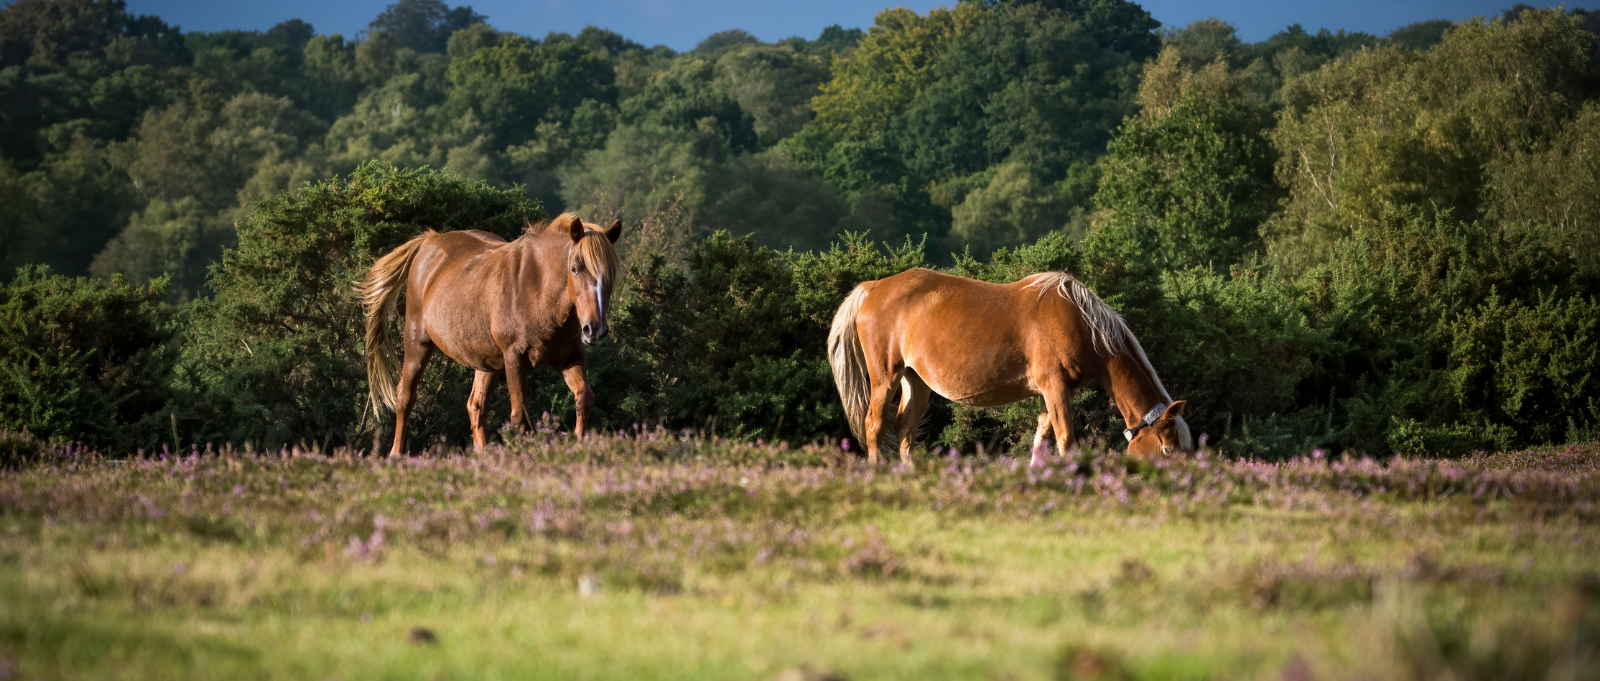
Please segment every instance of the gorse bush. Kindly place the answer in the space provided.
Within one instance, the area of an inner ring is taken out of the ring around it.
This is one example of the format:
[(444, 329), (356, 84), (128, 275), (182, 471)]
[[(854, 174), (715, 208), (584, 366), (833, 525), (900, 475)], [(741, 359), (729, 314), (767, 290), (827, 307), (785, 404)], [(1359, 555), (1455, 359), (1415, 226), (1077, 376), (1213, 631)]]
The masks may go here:
[[(1190, 401), (1190, 426), (1232, 455), (1276, 457), (1313, 449), (1454, 454), (1592, 437), (1600, 425), (1600, 305), (1595, 276), (1577, 265), (1558, 230), (1456, 221), (1443, 212), (1392, 207), (1303, 279), (1289, 281), (1268, 265), (1162, 270), (1128, 233), (1090, 239), (1080, 247), (1060, 231), (1024, 247), (997, 249), (987, 262), (959, 254), (948, 272), (1003, 283), (1045, 270), (1073, 271), (1123, 313), (1174, 397)], [(388, 436), (389, 420), (369, 416), (360, 332), (362, 314), (349, 286), (375, 258), (427, 227), (487, 227), (513, 237), (539, 208), (517, 195), (438, 173), (369, 165), (357, 173), (259, 203), (241, 227), (241, 243), (211, 275), (217, 296), (182, 308), (175, 367), (159, 362), (165, 338), (154, 307), (162, 292), (78, 282), (89, 302), (135, 318), (118, 323), (118, 331), (144, 328), (142, 364), (84, 372), (102, 353), (128, 358), (118, 337), (63, 340), (49, 362), (14, 352), (7, 360), (6, 389), (17, 395), (52, 395), (56, 402), (8, 401), (4, 427), (60, 438), (88, 434), (108, 446), (155, 446), (158, 442), (365, 443)], [(776, 251), (718, 232), (696, 244), (678, 265), (658, 256), (636, 258), (618, 293), (613, 342), (592, 349), (590, 376), (599, 397), (592, 418), (601, 430), (635, 430), (640, 424), (737, 438), (809, 442), (849, 437), (826, 361), (825, 341), (832, 314), (855, 284), (930, 264), (920, 243), (887, 248), (850, 234), (823, 252)], [(1019, 451), (1029, 445), (1041, 404), (1031, 399), (1000, 409), (973, 409), (936, 399), (921, 431), (929, 446)], [(450, 444), (464, 441), (470, 370), (437, 356), (422, 381), (412, 437)], [(1078, 438), (1114, 442), (1125, 423), (1104, 392), (1090, 389), (1072, 405)], [(552, 372), (538, 372), (530, 383), (530, 408), (571, 426), (572, 397)], [(77, 309), (44, 301), (41, 276), (30, 271), (8, 290), (12, 309)], [(491, 399), (490, 423), (504, 422), (507, 400), (498, 392)], [(106, 384), (62, 382), (79, 375), (122, 376)], [(11, 347), (50, 347), (25, 333)]]
[[(1597, 420), (1592, 401), (1600, 395), (1589, 376), (1600, 366), (1600, 349), (1593, 343), (1596, 285), (1593, 272), (1581, 271), (1565, 245), (1565, 236), (1553, 229), (1505, 227), (1390, 207), (1376, 224), (1338, 245), (1329, 261), (1312, 272), (1304, 282), (1316, 322), (1334, 344), (1319, 360), (1322, 379), (1339, 400), (1347, 421), (1340, 443), (1368, 450), (1390, 448), (1407, 452), (1491, 449), (1550, 441), (1593, 427)], [(1540, 346), (1555, 353), (1534, 358)]]
[(47, 266), (21, 267), (12, 283), (0, 285), (0, 431), (27, 431), (40, 438), (63, 441), (82, 441), (93, 446), (125, 451), (148, 444), (165, 429), (154, 417), (168, 396), (167, 376), (172, 364), (170, 314), (159, 305), (165, 293), (165, 279), (159, 279), (147, 287), (131, 286), (119, 278), (109, 281), (52, 274)]
[(833, 312), (857, 283), (925, 264), (921, 247), (907, 244), (903, 248), (883, 250), (856, 236), (847, 236), (843, 244), (819, 253), (772, 250), (720, 232), (697, 244), (680, 271), (659, 257), (632, 266), (631, 299), (613, 321), (619, 348), (596, 354), (595, 383), (616, 425), (655, 424), (739, 437), (805, 441), (848, 434), (826, 359), (826, 339)]

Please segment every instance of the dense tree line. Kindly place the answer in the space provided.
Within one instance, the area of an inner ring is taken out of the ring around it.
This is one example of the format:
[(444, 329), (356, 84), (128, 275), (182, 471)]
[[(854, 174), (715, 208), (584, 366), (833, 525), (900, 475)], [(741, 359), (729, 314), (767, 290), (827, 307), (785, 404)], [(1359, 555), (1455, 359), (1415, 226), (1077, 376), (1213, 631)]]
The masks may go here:
[[(633, 270), (613, 319), (619, 341), (593, 356), (601, 424), (621, 429), (640, 423), (800, 441), (846, 433), (821, 350), (831, 312), (856, 282), (923, 265), (1002, 282), (1045, 268), (1075, 272), (1127, 317), (1173, 392), (1190, 400), (1194, 424), (1236, 454), (1279, 455), (1310, 447), (1449, 453), (1593, 437), (1600, 422), (1600, 121), (1599, 13), (1514, 7), (1498, 18), (1414, 23), (1383, 36), (1292, 27), (1254, 44), (1217, 19), (1167, 29), (1127, 0), (973, 0), (926, 13), (886, 9), (866, 31), (832, 26), (817, 37), (764, 43), (737, 29), (714, 34), (688, 53), (645, 46), (598, 27), (535, 38), (498, 31), (470, 8), (419, 0), (394, 3), (354, 40), (290, 20), (267, 31), (184, 32), (114, 1), (20, 0), (0, 11), (0, 265), (9, 281), (0, 297), (0, 427), (129, 451), (178, 442), (370, 442), (384, 427), (367, 416), (357, 309), (349, 284), (376, 257), (425, 227), (516, 233), (526, 221), (564, 209), (631, 224), (622, 247)], [(1038, 406), (1024, 403), (999, 411), (936, 406), (927, 429), (944, 446), (1022, 447)], [(435, 362), (415, 422), (422, 441), (464, 434), (465, 373)], [(1086, 391), (1075, 410), (1090, 438), (1121, 430), (1103, 394)], [(559, 381), (534, 386), (538, 409), (571, 410)]]

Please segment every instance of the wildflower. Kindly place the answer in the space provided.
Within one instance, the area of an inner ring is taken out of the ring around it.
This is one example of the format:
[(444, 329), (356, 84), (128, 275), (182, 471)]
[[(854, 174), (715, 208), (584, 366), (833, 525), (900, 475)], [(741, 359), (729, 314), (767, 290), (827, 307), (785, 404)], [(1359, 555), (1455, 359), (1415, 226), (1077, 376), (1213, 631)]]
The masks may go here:
[(578, 579), (578, 586), (579, 596), (587, 598), (596, 595), (600, 590), (601, 586), (601, 582), (600, 578), (592, 573), (585, 573)]

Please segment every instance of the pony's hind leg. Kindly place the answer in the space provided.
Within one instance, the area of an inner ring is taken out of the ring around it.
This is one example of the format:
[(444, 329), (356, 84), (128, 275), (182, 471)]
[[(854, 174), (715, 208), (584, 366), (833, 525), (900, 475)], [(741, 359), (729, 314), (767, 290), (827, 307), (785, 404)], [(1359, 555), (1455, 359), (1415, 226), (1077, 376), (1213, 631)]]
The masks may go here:
[(482, 371), (476, 371), (473, 387), (467, 406), (470, 419), (475, 451), (482, 452), (486, 444), (486, 434), (483, 422), (484, 411), (488, 396), (493, 387), (498, 372)]
[(913, 466), (912, 451), (920, 422), (929, 401), (930, 389), (922, 379), (912, 370), (908, 368), (901, 377), (901, 398), (896, 427), (899, 438), (900, 457), (903, 464), (909, 468)]
[(885, 410), (887, 406), (892, 380), (875, 381), (871, 387), (867, 414), (865, 415), (864, 436), (870, 464), (877, 464), (879, 457), (880, 442), (885, 424)]
[(1038, 416), (1038, 424), (1031, 451), (1030, 466), (1043, 465), (1046, 452), (1045, 447), (1050, 438), (1052, 429), (1050, 411), (1047, 409)]
[(402, 454), (406, 421), (413, 406), (416, 384), (433, 351), (432, 346), (425, 343), (408, 343), (405, 349), (405, 356), (396, 396), (395, 409), (396, 420), (394, 442), (389, 456), (397, 456)]

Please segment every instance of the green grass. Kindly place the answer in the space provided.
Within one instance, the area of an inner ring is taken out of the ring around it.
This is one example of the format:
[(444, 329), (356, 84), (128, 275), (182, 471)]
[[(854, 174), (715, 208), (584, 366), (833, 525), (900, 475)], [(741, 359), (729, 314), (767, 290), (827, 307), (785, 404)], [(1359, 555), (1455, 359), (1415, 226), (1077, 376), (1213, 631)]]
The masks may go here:
[(524, 439), (486, 455), (383, 461), (341, 455), (228, 453), (149, 461), (66, 459), (0, 474), (0, 664), (26, 678), (386, 679), (775, 678), (788, 669), (855, 679), (902, 678), (1593, 678), (1600, 669), (1600, 589), (1595, 502), (1600, 499), (1600, 447), (1594, 444), (1455, 461), (1300, 460), (1282, 465), (1205, 460), (1141, 466), (1104, 452), (1038, 472), (1010, 459), (925, 460), (916, 473), (867, 468), (828, 451), (684, 440), (660, 434), (635, 440)]

